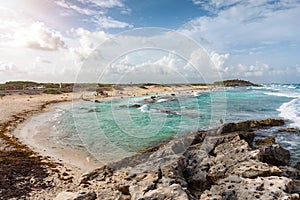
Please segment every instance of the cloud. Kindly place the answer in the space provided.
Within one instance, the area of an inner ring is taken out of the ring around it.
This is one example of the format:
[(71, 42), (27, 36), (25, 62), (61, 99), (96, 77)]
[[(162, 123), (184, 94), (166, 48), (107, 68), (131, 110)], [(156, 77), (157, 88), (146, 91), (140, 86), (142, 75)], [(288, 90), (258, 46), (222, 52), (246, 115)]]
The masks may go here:
[(295, 0), (290, 0), (289, 4), (284, 1), (278, 1), (277, 3), (265, 0), (261, 1), (240, 1), (236, 0), (226, 1), (199, 1), (201, 0), (193, 2), (215, 13), (210, 16), (195, 18), (181, 28), (180, 30), (186, 34), (199, 41), (201, 38), (205, 38), (211, 46), (215, 51), (222, 50), (230, 50), (242, 47), (242, 46), (247, 47), (246, 45), (256, 45), (260, 44), (264, 41), (293, 40), (299, 40), (300, 29), (295, 25), (299, 23), (296, 19), (300, 18), (300, 2)]
[[(187, 62), (171, 52), (165, 52), (153, 50), (153, 51), (146, 50), (142, 50), (137, 52), (133, 52), (120, 58), (117, 60), (105, 70), (105, 74), (102, 80), (103, 81), (111, 82), (109, 81), (127, 83), (132, 82), (151, 82), (170, 83), (179, 82), (181, 83), (186, 82), (189, 77), (185, 77), (185, 72), (182, 67)], [(140, 61), (135, 58), (138, 57), (142, 56)]]
[[(209, 14), (204, 16), (198, 17), (190, 21), (181, 27), (179, 31), (196, 40), (212, 54), (215, 52), (223, 55), (230, 54), (230, 58), (220, 57), (216, 55), (212, 55), (212, 61), (215, 62), (216, 66), (220, 65), (219, 70), (222, 74), (228, 78), (240, 78), (237, 76), (250, 77), (261, 77), (261, 81), (265, 81), (263, 77), (268, 76), (266, 72), (265, 65), (270, 67), (269, 72), (275, 75), (272, 78), (276, 80), (279, 72), (284, 71), (287, 67), (290, 71), (296, 65), (299, 60), (300, 29), (298, 25), (300, 16), (300, 2), (297, 0), (277, 1), (261, 0), (251, 0), (247, 1), (237, 0), (193, 0), (194, 4), (206, 10)], [(260, 61), (259, 64), (255, 61)], [(291, 72), (290, 77), (293, 76)], [(288, 80), (290, 78), (284, 77)]]
[(213, 63), (214, 66), (220, 71), (226, 71), (229, 69), (227, 68), (223, 69), (225, 61), (229, 58), (229, 54), (228, 53), (226, 54), (220, 54), (215, 52), (211, 52), (210, 54), (210, 58)]
[(1, 73), (8, 72), (13, 72), (16, 68), (15, 64), (11, 63), (0, 62), (0, 71)]
[(104, 29), (121, 28), (132, 28), (133, 26), (125, 22), (119, 21), (112, 18), (108, 16), (97, 16), (93, 18), (92, 21), (99, 26), (100, 29)]
[(15, 43), (18, 45), (28, 48), (34, 49), (45, 50), (50, 51), (57, 50), (60, 48), (65, 48), (65, 44), (62, 40), (60, 34), (49, 28), (43, 23), (41, 22), (34, 22), (34, 24), (33, 22), (28, 30), (28, 28), (24, 28), (20, 30), (19, 29), (15, 35)]
[(78, 13), (85, 15), (91, 15), (96, 14), (96, 12), (90, 9), (85, 8), (77, 6), (77, 5), (71, 3), (66, 1), (67, 0), (58, 0), (53, 2), (58, 6), (62, 8), (71, 10)]
[(66, 0), (57, 0), (53, 2), (59, 7), (64, 9), (63, 15), (69, 15), (68, 11), (74, 14), (81, 15), (81, 20), (89, 23), (93, 23), (96, 29), (101, 30), (105, 29), (122, 28), (132, 27), (132, 25), (122, 21), (113, 18), (107, 15), (108, 10), (116, 7), (121, 10), (121, 14), (129, 14), (131, 11), (131, 9), (125, 6), (122, 1), (118, 0), (78, 0), (74, 1)]
[(235, 67), (230, 68), (230, 71), (227, 72), (237, 77), (259, 77), (265, 75), (271, 71), (273, 70), (269, 65), (264, 63), (256, 62), (256, 64), (254, 65), (248, 65), (239, 64)]
[[(122, 1), (123, 0), (89, 0), (87, 1), (91, 2), (100, 7), (106, 8), (119, 7), (124, 7), (124, 5)], [(82, 2), (86, 0), (81, 0), (81, 2)]]
[(88, 30), (81, 28), (77, 28), (79, 29), (73, 29), (72, 28), (71, 33), (75, 39), (76, 43), (69, 47), (69, 51), (76, 62), (80, 63), (90, 55), (90, 53), (94, 51), (98, 45), (99, 45), (110, 37), (108, 34), (103, 31), (96, 31), (92, 32)]

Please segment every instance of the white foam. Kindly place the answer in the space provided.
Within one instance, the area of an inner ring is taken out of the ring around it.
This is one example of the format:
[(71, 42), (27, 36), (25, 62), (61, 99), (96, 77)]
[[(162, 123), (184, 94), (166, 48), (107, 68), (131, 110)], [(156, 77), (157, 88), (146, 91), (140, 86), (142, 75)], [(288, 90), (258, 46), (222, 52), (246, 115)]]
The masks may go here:
[(158, 103), (164, 102), (169, 100), (167, 99), (158, 99), (157, 102)]
[(263, 94), (269, 95), (283, 97), (296, 98), (300, 98), (300, 93), (298, 92), (266, 92)]
[(279, 116), (285, 119), (292, 121), (292, 122), (290, 125), (290, 126), (298, 128), (300, 128), (300, 98), (296, 98), (298, 99), (294, 99), (286, 103), (284, 103), (277, 109), (280, 113)]
[(147, 105), (142, 105), (142, 106), (138, 108), (141, 112), (149, 112), (149, 106)]

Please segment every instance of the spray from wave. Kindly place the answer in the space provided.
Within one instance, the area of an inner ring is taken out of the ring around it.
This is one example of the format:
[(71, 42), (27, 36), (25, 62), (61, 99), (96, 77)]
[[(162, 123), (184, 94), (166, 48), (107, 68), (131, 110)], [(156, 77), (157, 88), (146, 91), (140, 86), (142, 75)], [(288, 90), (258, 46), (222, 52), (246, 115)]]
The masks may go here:
[(286, 103), (284, 103), (277, 109), (280, 113), (279, 116), (283, 118), (291, 121), (292, 122), (290, 125), (290, 126), (298, 128), (300, 128), (300, 98), (296, 98)]

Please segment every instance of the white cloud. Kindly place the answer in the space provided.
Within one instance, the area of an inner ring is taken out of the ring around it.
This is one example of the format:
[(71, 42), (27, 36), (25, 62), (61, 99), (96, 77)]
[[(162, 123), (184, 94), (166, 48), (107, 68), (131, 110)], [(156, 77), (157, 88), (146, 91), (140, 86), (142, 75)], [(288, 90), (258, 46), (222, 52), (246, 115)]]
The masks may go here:
[(58, 50), (59, 48), (63, 48), (66, 46), (65, 45), (61, 38), (61, 35), (55, 31), (48, 28), (44, 23), (40, 22), (33, 22), (29, 28), (22, 28), (18, 30), (15, 34), (15, 44), (18, 45), (28, 48), (44, 50)]
[(235, 67), (232, 67), (229, 72), (230, 73), (235, 76), (238, 77), (257, 77), (265, 75), (268, 75), (265, 73), (269, 73), (273, 70), (269, 65), (264, 63), (256, 62), (256, 64), (254, 65), (247, 65), (239, 64)]
[[(87, 0), (91, 2), (92, 2), (96, 5), (100, 7), (108, 8), (117, 7), (123, 7), (124, 5), (122, 1), (123, 0)], [(82, 3), (85, 0), (81, 0)]]
[(85, 8), (77, 6), (78, 5), (72, 4), (64, 0), (56, 0), (58, 1), (54, 1), (54, 3), (62, 8), (67, 9), (73, 10), (75, 12), (85, 15), (91, 15), (96, 14), (96, 12), (90, 9)]
[(100, 29), (104, 29), (119, 28), (128, 28), (126, 27), (132, 28), (133, 26), (125, 22), (119, 21), (108, 16), (97, 16), (93, 18), (92, 21), (99, 26)]
[(92, 32), (82, 28), (77, 28), (79, 29), (75, 29), (71, 30), (71, 33), (74, 34), (75, 40), (71, 40), (76, 44), (71, 44), (73, 45), (69, 47), (69, 50), (71, 54), (75, 61), (80, 63), (90, 55), (90, 53), (94, 51), (96, 47), (106, 40), (110, 37), (108, 34), (103, 31), (96, 31)]
[(300, 31), (299, 26), (296, 26), (300, 17), (300, 2), (295, 0), (290, 0), (289, 4), (284, 1), (280, 1), (276, 3), (271, 3), (267, 0), (261, 1), (251, 0), (253, 1), (240, 1), (236, 0), (228, 1), (197, 1), (196, 3), (207, 6), (212, 7), (216, 14), (211, 16), (200, 17), (190, 21), (180, 30), (184, 33), (199, 41), (204, 37), (213, 50), (222, 50), (235, 48), (239, 46), (252, 44), (257, 45), (264, 41), (293, 40), (299, 40)]
[(11, 63), (0, 62), (0, 72), (3, 72), (1, 73), (6, 72), (13, 72), (16, 68), (15, 64)]
[(24, 12), (14, 11), (10, 9), (2, 8), (0, 6), (0, 46), (6, 47), (22, 47), (35, 49), (46, 50), (57, 50), (65, 46), (60, 33), (51, 29), (41, 22), (35, 21), (30, 18), (23, 13)]
[(228, 53), (226, 54), (220, 54), (215, 52), (211, 52), (210, 54), (210, 58), (216, 68), (220, 71), (226, 71), (229, 69), (227, 68), (224, 69), (224, 67), (223, 69), (225, 61), (229, 58), (229, 54)]

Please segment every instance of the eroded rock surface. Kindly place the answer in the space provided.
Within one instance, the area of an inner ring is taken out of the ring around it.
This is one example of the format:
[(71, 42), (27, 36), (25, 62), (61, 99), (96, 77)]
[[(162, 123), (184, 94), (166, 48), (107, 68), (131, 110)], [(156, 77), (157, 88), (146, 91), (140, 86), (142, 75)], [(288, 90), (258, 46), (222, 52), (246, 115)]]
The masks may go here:
[(72, 192), (78, 194), (78, 191), (89, 191), (96, 195), (96, 199), (145, 200), (155, 199), (159, 200), (172, 199), (186, 200), (190, 199), (194, 200), (199, 199), (207, 200), (224, 199), (299, 199), (299, 170), (288, 166), (289, 158), (289, 153), (277, 144), (269, 144), (258, 147), (252, 147), (254, 136), (253, 131), (260, 128), (282, 125), (282, 120), (277, 120), (268, 119), (259, 121), (249, 121), (233, 124), (227, 124), (217, 129), (206, 131), (200, 131), (169, 142), (134, 156), (101, 168), (95, 170), (82, 176), (78, 190)]

